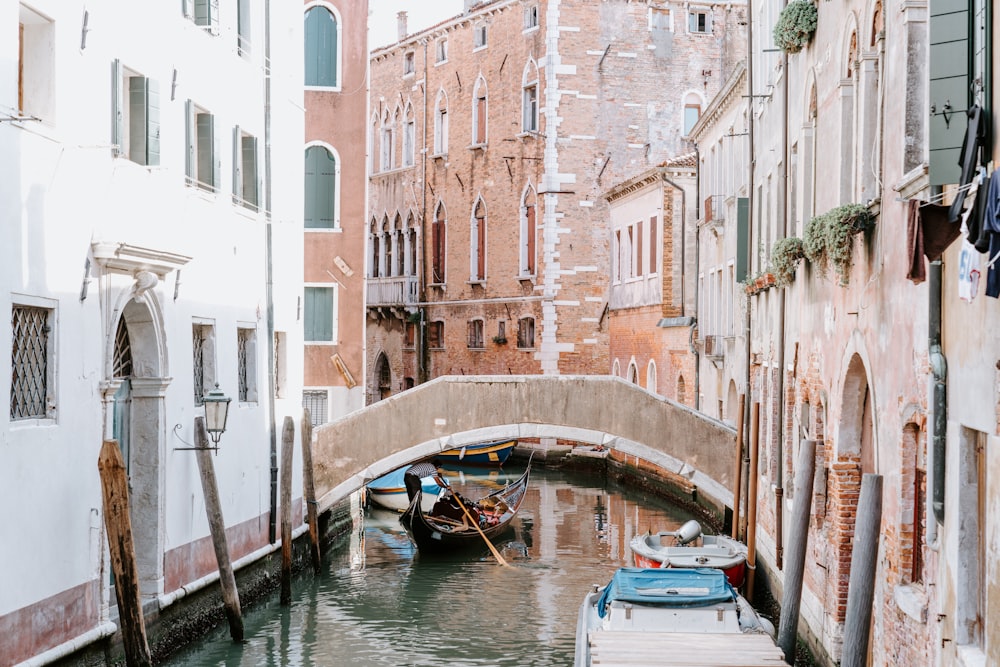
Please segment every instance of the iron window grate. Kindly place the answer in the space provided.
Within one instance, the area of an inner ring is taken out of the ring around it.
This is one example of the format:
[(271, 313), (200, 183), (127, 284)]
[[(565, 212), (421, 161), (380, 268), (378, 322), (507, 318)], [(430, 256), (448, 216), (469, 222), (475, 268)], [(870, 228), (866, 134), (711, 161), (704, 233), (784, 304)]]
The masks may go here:
[(15, 305), (12, 310), (12, 372), (10, 402), (11, 420), (42, 418), (47, 416), (46, 408), (48, 393), (48, 367), (49, 309)]

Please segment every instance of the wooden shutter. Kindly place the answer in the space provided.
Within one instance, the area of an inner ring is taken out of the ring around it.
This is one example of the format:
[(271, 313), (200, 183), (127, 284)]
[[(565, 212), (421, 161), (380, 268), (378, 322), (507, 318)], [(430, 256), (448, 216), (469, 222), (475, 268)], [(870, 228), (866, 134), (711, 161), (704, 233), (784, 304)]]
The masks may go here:
[(251, 49), (250, 0), (238, 0), (237, 9), (238, 39), (238, 48), (240, 55), (246, 55), (250, 53)]
[(929, 54), (930, 103), (931, 115), (929, 125), (929, 176), (931, 185), (957, 184), (960, 179), (959, 157), (967, 126), (966, 110), (970, 101), (970, 51), (969, 28), (970, 23), (969, 0), (933, 0), (930, 4), (930, 37)]
[(145, 77), (146, 99), (145, 165), (155, 166), (160, 164), (160, 98), (158, 80)]
[(193, 180), (197, 180), (197, 157), (196, 153), (197, 141), (197, 136), (195, 112), (195, 106), (189, 98), (185, 103), (185, 127), (187, 147), (185, 165), (185, 172), (187, 177)]
[(749, 198), (740, 196), (737, 200), (737, 230), (735, 272), (735, 278), (737, 282), (744, 282), (748, 276), (749, 262)]
[(128, 78), (129, 96), (129, 139), (128, 156), (132, 161), (146, 165), (159, 165), (159, 104), (158, 87), (155, 80), (137, 76)]
[(257, 209), (259, 205), (258, 172), (257, 165), (257, 138), (252, 136), (241, 137), (242, 145), (242, 155), (243, 167), (242, 180), (243, 200), (252, 208)]
[(327, 149), (320, 147), (318, 151), (319, 180), (318, 195), (320, 199), (320, 207), (319, 211), (321, 226), (331, 229), (335, 227), (336, 175), (336, 160), (332, 153)]
[(241, 133), (240, 128), (238, 125), (233, 128), (233, 181), (232, 188), (234, 202), (240, 203), (243, 198), (243, 170), (241, 148)]
[(124, 105), (122, 85), (121, 65), (119, 59), (112, 60), (112, 133), (111, 137), (112, 151), (113, 156), (117, 157), (122, 155), (124, 151), (123, 140), (124, 142)]
[(645, 258), (643, 242), (643, 223), (641, 220), (636, 223), (636, 275), (640, 276), (644, 275), (643, 264)]
[(650, 231), (649, 254), (649, 260), (648, 271), (651, 273), (658, 273), (657, 258), (657, 245), (658, 239), (657, 220), (657, 216), (650, 216)]
[(445, 224), (443, 220), (439, 218), (432, 223), (432, 281), (439, 284), (444, 282), (444, 272)]
[(536, 239), (535, 204), (527, 205), (526, 215), (527, 255), (526, 269), (529, 274), (535, 274), (536, 251), (535, 245)]
[(216, 183), (214, 179), (215, 163), (213, 152), (215, 142), (213, 118), (211, 114), (205, 113), (196, 113), (197, 136), (196, 143), (196, 178), (199, 183), (210, 186), (214, 191)]
[(332, 341), (333, 301), (332, 288), (318, 287), (305, 287), (305, 338), (309, 341)]
[(305, 217), (304, 223), (306, 228), (314, 228), (319, 227), (316, 206), (316, 198), (318, 167), (316, 163), (317, 147), (313, 146), (306, 149), (305, 154)]
[(486, 227), (485, 214), (481, 209), (477, 213), (476, 223), (477, 228), (476, 249), (477, 247), (476, 257), (477, 261), (476, 268), (476, 274), (475, 278), (478, 280), (484, 280), (486, 276), (485, 272), (486, 254)]
[(476, 136), (475, 140), (477, 144), (482, 144), (486, 143), (487, 102), (486, 94), (482, 94), (477, 98), (476, 121)]

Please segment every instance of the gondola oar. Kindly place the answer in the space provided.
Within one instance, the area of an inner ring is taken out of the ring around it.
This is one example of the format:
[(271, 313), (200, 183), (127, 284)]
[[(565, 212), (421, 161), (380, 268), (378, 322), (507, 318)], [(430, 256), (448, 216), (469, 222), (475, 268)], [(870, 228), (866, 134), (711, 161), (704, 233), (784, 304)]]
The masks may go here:
[(452, 490), (449, 485), (449, 489), (468, 519), (472, 524), (486, 543), (493, 555), (502, 566), (510, 566), (482, 530), (479, 525), (478, 521), (474, 519), (469, 511), (461, 500), (458, 494)]

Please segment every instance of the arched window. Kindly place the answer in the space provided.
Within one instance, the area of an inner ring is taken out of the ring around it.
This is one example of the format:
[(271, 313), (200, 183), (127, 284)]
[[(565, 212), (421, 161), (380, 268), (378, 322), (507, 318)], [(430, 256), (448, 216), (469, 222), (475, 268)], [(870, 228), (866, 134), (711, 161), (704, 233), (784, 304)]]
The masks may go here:
[(881, 1), (877, 0), (874, 5), (870, 27), (871, 34), (867, 50), (860, 54), (860, 65), (858, 86), (860, 97), (858, 127), (859, 137), (858, 166), (859, 182), (859, 201), (865, 204), (878, 196), (878, 185), (881, 180), (881, 135), (879, 131), (879, 119), (882, 78), (882, 50), (881, 43), (884, 37), (884, 21)]
[(520, 215), (520, 266), (519, 275), (524, 278), (536, 275), (536, 237), (537, 233), (536, 212), (536, 194), (534, 188), (528, 184), (522, 196)]
[(393, 250), (389, 219), (386, 215), (383, 220), (380, 232), (381, 241), (380, 245), (381, 255), (379, 258), (380, 270), (380, 275), (386, 277), (390, 277), (390, 273), (392, 261), (392, 254)]
[(700, 118), (703, 100), (697, 93), (691, 92), (684, 97), (683, 135), (687, 136)]
[(616, 377), (620, 377), (620, 363), (618, 359), (615, 359), (613, 363), (612, 370), (612, 376)]
[(379, 172), (379, 159), (378, 142), (380, 134), (380, 125), (377, 113), (373, 113), (370, 124), (368, 154), (369, 170), (371, 174)]
[(473, 123), (473, 139), (472, 143), (475, 145), (484, 145), (487, 141), (487, 130), (488, 108), (487, 86), (484, 77), (480, 76), (476, 82), (473, 95), (473, 107), (472, 111)]
[(840, 188), (839, 203), (843, 204), (850, 203), (854, 200), (854, 192), (856, 171), (855, 120), (856, 73), (858, 54), (857, 32), (852, 29), (846, 50), (846, 61), (842, 68), (843, 77), (840, 83), (841, 121), (840, 153), (841, 159)]
[(339, 207), (338, 202), (340, 169), (336, 155), (329, 149), (321, 145), (311, 145), (305, 149), (305, 199), (304, 224), (306, 229), (334, 229), (339, 227)]
[(407, 224), (407, 238), (408, 254), (406, 271), (406, 275), (413, 276), (418, 275), (418, 265), (417, 261), (418, 255), (418, 247), (417, 226), (412, 214), (408, 217)]
[(446, 93), (443, 90), (439, 92), (435, 105), (434, 124), (434, 154), (441, 155), (448, 153), (448, 102)]
[(380, 237), (378, 229), (378, 224), (376, 219), (372, 218), (369, 231), (370, 247), (371, 254), (369, 260), (369, 277), (376, 278), (380, 277), (379, 265), (380, 249)]
[(381, 128), (381, 147), (380, 170), (385, 171), (392, 169), (394, 162), (394, 136), (393, 119), (387, 108), (383, 114)]
[(432, 222), (432, 275), (431, 282), (435, 284), (443, 284), (445, 281), (445, 272), (446, 266), (445, 259), (446, 237), (446, 211), (442, 201), (436, 209), (434, 218)]
[(405, 108), (403, 116), (402, 165), (405, 167), (414, 165), (415, 135), (415, 127), (413, 110), (412, 105), (408, 102)]
[(538, 70), (534, 61), (530, 59), (525, 67), (522, 78), (522, 132), (539, 132), (539, 85)]
[(657, 370), (655, 360), (650, 360), (647, 366), (646, 373), (646, 390), (654, 394), (658, 393), (657, 382)]
[(685, 381), (683, 376), (679, 376), (677, 381), (676, 388), (676, 396), (675, 400), (679, 403), (686, 404), (686, 388)]
[(486, 281), (486, 205), (480, 196), (475, 205), (471, 222), (470, 247), (470, 280), (475, 281)]
[(404, 240), (401, 217), (397, 212), (394, 222), (392, 232), (392, 240), (394, 261), (392, 267), (391, 276), (400, 276), (404, 275), (404, 265), (405, 261), (404, 244)]
[(637, 366), (635, 361), (631, 361), (628, 368), (627, 375), (627, 381), (633, 384), (638, 384), (638, 377)]
[(304, 35), (305, 47), (305, 86), (335, 88), (340, 86), (340, 23), (332, 9), (322, 5), (312, 5), (305, 13)]

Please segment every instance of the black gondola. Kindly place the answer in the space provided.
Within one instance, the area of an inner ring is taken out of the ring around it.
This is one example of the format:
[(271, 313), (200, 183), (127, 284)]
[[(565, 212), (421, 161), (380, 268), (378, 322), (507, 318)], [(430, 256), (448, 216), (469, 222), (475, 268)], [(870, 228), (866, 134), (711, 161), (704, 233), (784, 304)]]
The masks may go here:
[[(483, 535), (491, 539), (506, 531), (523, 501), (528, 482), (531, 465), (530, 458), (525, 472), (514, 482), (473, 502), (459, 495), (460, 500), (474, 517), (482, 516), (478, 530), (467, 521), (463, 522), (464, 512), (457, 503), (453, 507), (457, 510), (450, 513), (440, 511), (422, 512), (420, 503), (422, 491), (417, 494), (399, 519), (410, 538), (419, 550), (426, 552), (438, 552), (484, 546)], [(436, 508), (445, 501), (439, 501)]]

